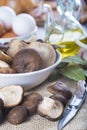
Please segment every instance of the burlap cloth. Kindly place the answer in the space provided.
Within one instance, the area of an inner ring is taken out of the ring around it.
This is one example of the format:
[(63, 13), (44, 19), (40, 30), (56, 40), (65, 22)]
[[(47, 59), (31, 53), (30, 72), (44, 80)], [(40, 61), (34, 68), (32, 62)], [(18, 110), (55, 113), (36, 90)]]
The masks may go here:
[[(43, 117), (41, 117), (37, 114), (33, 116), (28, 118), (26, 122), (25, 120), (25, 122), (21, 124), (16, 126), (11, 124), (6, 120), (3, 124), (0, 125), (0, 130), (57, 130), (57, 125), (58, 121), (54, 122), (48, 120)], [(86, 100), (82, 107), (78, 113), (75, 117), (64, 129), (65, 130), (87, 130), (87, 98)], [(28, 93), (33, 91), (36, 92), (40, 93), (43, 96), (50, 96), (50, 94), (47, 90), (47, 88), (50, 83), (50, 82), (47, 81), (49, 80), (46, 81), (37, 87), (29, 91)], [(58, 80), (62, 81), (68, 85), (72, 91), (74, 93), (76, 89), (76, 82), (65, 78), (60, 77)]]

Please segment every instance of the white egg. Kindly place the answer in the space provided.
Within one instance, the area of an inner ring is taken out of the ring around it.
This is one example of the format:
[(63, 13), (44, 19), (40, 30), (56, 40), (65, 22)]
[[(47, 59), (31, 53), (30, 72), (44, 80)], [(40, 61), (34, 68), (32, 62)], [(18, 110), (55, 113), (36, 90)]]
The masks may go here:
[(13, 31), (18, 35), (23, 35), (31, 33), (35, 28), (36, 27), (36, 23), (34, 18), (30, 15), (25, 13), (24, 13), (17, 15), (14, 20), (12, 26)]
[(0, 9), (0, 18), (4, 23), (7, 29), (11, 29), (12, 23), (16, 15), (16, 14), (12, 8), (5, 6), (1, 6)]

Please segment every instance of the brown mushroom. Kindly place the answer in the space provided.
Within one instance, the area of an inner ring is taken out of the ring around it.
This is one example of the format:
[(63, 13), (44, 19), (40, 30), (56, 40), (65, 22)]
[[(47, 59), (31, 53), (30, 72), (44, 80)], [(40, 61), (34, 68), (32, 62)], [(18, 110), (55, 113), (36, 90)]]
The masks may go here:
[(37, 107), (39, 103), (42, 99), (42, 96), (40, 94), (36, 93), (32, 93), (30, 94), (25, 96), (24, 101), (22, 105), (23, 105), (27, 108), (29, 116), (30, 115), (32, 115), (36, 113), (37, 109)]
[(19, 51), (18, 50), (18, 54), (17, 52), (13, 59), (13, 67), (17, 72), (22, 73), (35, 71), (41, 69), (42, 65), (42, 60), (39, 54), (38, 55), (38, 51), (37, 53), (34, 49), (23, 49)]
[(0, 89), (0, 98), (2, 99), (4, 103), (4, 107), (9, 108), (13, 107), (21, 103), (22, 99), (23, 99), (24, 91), (22, 87), (17, 85), (9, 85), (11, 86), (6, 86)]
[(52, 99), (60, 101), (63, 105), (65, 107), (68, 101), (63, 95), (57, 94), (55, 94), (49, 97), (52, 98)]
[(22, 105), (14, 107), (9, 113), (8, 116), (8, 121), (12, 124), (16, 125), (21, 123), (25, 121), (27, 118), (27, 109), (23, 106)]
[(42, 59), (42, 68), (48, 67), (49, 66), (55, 63), (56, 59), (56, 52), (52, 45), (50, 44), (43, 43), (36, 41), (38, 42), (32, 42), (29, 44), (29, 48), (33, 48), (34, 49), (38, 52)]
[(62, 82), (61, 81), (58, 81), (51, 83), (50, 87), (49, 85), (47, 89), (49, 90), (48, 91), (52, 93), (53, 94), (61, 94), (62, 95), (68, 100), (72, 97), (72, 93), (68, 86)]
[(54, 99), (48, 97), (44, 97), (44, 98), (40, 103), (38, 106), (38, 109), (37, 110), (39, 115), (40, 115), (50, 120), (55, 121), (59, 119), (59, 118), (62, 114), (64, 109), (63, 105), (60, 101), (56, 100), (52, 100)]
[(37, 102), (42, 100), (42, 97), (39, 93), (33, 92), (25, 96), (25, 100), (29, 100), (27, 101), (32, 100), (32, 102), (36, 102), (37, 100)]

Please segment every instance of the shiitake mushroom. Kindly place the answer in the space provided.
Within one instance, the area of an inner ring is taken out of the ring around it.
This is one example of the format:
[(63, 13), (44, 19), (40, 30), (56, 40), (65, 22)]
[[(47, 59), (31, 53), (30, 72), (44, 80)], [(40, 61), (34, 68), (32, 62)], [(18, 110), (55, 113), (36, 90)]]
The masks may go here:
[(68, 100), (72, 97), (72, 93), (68, 86), (64, 83), (60, 81), (58, 81), (51, 83), (50, 86), (48, 86), (47, 90), (53, 94), (58, 94), (62, 95)]
[(63, 105), (65, 107), (68, 101), (63, 95), (57, 94), (53, 94), (55, 95), (51, 95), (50, 98), (52, 98), (52, 99), (60, 101)]
[(29, 48), (33, 48), (34, 49), (38, 52), (42, 59), (42, 68), (45, 68), (55, 63), (57, 57), (56, 52), (52, 45), (51, 44), (47, 44), (43, 42), (44, 43), (42, 43), (38, 41), (34, 42), (31, 42), (28, 46)]
[(36, 113), (37, 103), (33, 103), (32, 101), (26, 101), (21, 105), (25, 106), (28, 112), (29, 117), (30, 116), (35, 114)]
[(59, 118), (62, 114), (64, 109), (63, 105), (60, 101), (56, 100), (53, 99), (48, 97), (44, 97), (42, 101), (40, 102), (38, 106), (37, 111), (39, 115), (44, 117), (52, 121), (55, 121), (59, 119)]
[(23, 103), (21, 104), (23, 105), (27, 108), (29, 116), (30, 115), (32, 115), (36, 113), (39, 102), (42, 100), (42, 96), (38, 93), (32, 92), (34, 93), (30, 93), (30, 94), (25, 96), (24, 99)]
[(41, 69), (42, 65), (42, 60), (40, 56), (37, 51), (36, 51), (33, 49), (21, 49), (23, 50), (19, 50), (16, 54), (13, 59), (13, 67), (18, 73), (22, 73), (35, 71)]
[(32, 102), (36, 102), (37, 100), (37, 102), (42, 100), (42, 97), (39, 93), (33, 92), (25, 96), (25, 100), (29, 100), (27, 101), (32, 100)]
[(7, 118), (10, 123), (15, 125), (19, 124), (23, 122), (27, 119), (27, 110), (24, 106), (20, 105), (21, 106), (17, 106), (12, 109), (11, 110), (8, 114), (8, 118)]
[(11, 85), (3, 87), (0, 89), (0, 97), (3, 101), (4, 103), (4, 107), (7, 108), (11, 108), (16, 106), (20, 104), (22, 100), (24, 93), (24, 91), (22, 87), (18, 85)]

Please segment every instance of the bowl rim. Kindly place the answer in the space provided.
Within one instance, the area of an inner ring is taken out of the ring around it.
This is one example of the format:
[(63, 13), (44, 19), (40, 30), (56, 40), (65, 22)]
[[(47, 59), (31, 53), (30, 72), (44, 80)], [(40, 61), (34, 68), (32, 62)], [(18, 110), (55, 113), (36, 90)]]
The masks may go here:
[(32, 75), (43, 72), (43, 71), (46, 72), (46, 71), (52, 69), (50, 68), (55, 68), (61, 61), (62, 60), (62, 56), (60, 52), (57, 50), (56, 49), (57, 58), (54, 64), (51, 65), (45, 68), (35, 71), (24, 73), (20, 73), (6, 74), (0, 73), (0, 76), (9, 77), (13, 76), (16, 77), (22, 76), (26, 76), (29, 75), (27, 76)]
[(24, 39), (25, 40), (37, 32), (38, 27), (36, 25), (34, 30), (33, 28), (33, 31), (30, 33), (18, 36), (16, 36), (8, 38), (0, 38), (0, 42), (3, 43), (11, 41), (11, 40), (16, 38), (17, 39), (21, 39), (19, 40), (23, 39), (22, 40)]

